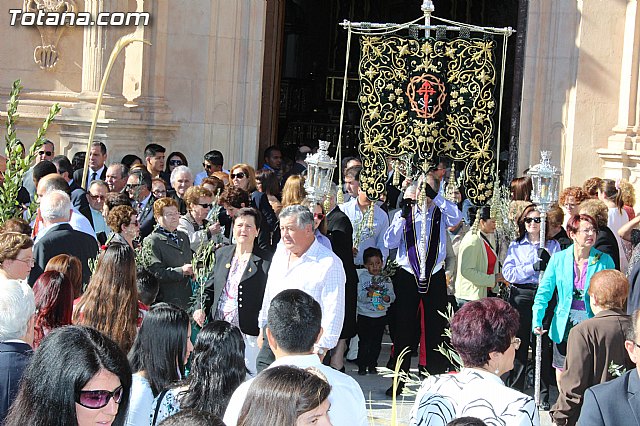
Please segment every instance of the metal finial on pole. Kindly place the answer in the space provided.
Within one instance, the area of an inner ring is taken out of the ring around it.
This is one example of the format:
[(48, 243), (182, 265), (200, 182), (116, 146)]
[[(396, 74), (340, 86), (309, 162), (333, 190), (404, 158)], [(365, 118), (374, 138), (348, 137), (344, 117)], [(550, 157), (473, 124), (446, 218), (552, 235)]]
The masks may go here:
[(431, 14), (435, 11), (435, 7), (432, 0), (423, 0), (421, 7), (421, 11), (422, 9), (425, 19), (425, 36), (426, 38), (430, 37), (430, 28), (431, 24), (430, 22)]

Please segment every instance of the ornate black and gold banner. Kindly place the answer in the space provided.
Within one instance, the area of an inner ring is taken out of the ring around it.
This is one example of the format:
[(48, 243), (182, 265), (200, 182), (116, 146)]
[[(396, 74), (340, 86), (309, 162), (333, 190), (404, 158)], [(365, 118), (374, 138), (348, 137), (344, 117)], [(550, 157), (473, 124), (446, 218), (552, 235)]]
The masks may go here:
[(445, 156), (455, 161), (457, 170), (464, 170), (463, 184), (467, 196), (476, 205), (486, 204), (491, 196), (495, 174), (495, 147), (493, 114), (497, 106), (493, 95), (496, 82), (494, 59), (495, 42), (491, 40), (469, 39), (437, 40), (433, 39), (415, 40), (395, 36), (383, 37), (363, 36), (361, 40), (361, 57), (359, 69), (361, 87), (359, 102), (362, 113), (359, 149), (364, 167), (360, 181), (362, 187), (371, 199), (377, 199), (385, 189), (386, 167), (385, 158), (418, 154), (420, 161), (429, 161), (438, 156)]

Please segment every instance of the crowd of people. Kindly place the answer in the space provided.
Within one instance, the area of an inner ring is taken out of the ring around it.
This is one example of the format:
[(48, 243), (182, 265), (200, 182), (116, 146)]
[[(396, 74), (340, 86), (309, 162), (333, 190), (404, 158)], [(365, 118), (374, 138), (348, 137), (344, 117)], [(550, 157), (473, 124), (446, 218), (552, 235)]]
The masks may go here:
[[(357, 363), (357, 375), (378, 374), (379, 363), (409, 373), (415, 354), (419, 371), (427, 375), (416, 396), (409, 423), (417, 425), (478, 424), (539, 425), (539, 408), (548, 411), (556, 425), (629, 424), (640, 404), (626, 397), (638, 387), (640, 359), (640, 277), (640, 219), (635, 216), (633, 187), (629, 183), (597, 178), (561, 191), (559, 203), (547, 215), (544, 247), (541, 214), (531, 202), (531, 180), (525, 176), (512, 181), (509, 219), (517, 230), (512, 241), (496, 222), (496, 208), (473, 205), (451, 178), (448, 160), (442, 158), (417, 179), (398, 179), (390, 166), (385, 195), (372, 201), (360, 187), (361, 160), (350, 156), (341, 163), (344, 187), (333, 184), (323, 202), (309, 201), (305, 192), (306, 157), (314, 147), (300, 146), (288, 166), (279, 147), (268, 147), (260, 170), (242, 162), (226, 168), (222, 152), (206, 152), (200, 169), (190, 168), (186, 156), (149, 143), (141, 157), (131, 154), (109, 164), (106, 145), (92, 143), (85, 177), (80, 159), (55, 154), (55, 145), (47, 140), (24, 177), (18, 200), (25, 213), (0, 226), (0, 423), (8, 425), (222, 425), (369, 425), (365, 398), (359, 384), (345, 372), (347, 360)], [(540, 406), (524, 392), (530, 385), (537, 338), (543, 341)], [(410, 384), (403, 375), (385, 391), (388, 396), (399, 396)], [(394, 344), (389, 360), (379, 360), (385, 332)], [(552, 402), (549, 387), (556, 385), (560, 397)], [(455, 312), (448, 322), (444, 314), (450, 304)], [(206, 263), (201, 254), (211, 252), (215, 261)], [(440, 348), (451, 345), (456, 357)]]

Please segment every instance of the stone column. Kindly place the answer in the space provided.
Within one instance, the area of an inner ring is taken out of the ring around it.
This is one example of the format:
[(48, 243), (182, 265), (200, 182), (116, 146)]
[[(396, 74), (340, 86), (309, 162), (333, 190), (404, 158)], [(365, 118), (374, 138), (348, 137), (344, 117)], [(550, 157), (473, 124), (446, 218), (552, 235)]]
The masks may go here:
[[(94, 25), (84, 27), (83, 42), (82, 83), (82, 88), (81, 97), (88, 100), (96, 97), (99, 91), (105, 64), (106, 36), (106, 27)], [(100, 13), (104, 11), (104, 4), (103, 0), (84, 0), (84, 12), (90, 12), (94, 18)]]

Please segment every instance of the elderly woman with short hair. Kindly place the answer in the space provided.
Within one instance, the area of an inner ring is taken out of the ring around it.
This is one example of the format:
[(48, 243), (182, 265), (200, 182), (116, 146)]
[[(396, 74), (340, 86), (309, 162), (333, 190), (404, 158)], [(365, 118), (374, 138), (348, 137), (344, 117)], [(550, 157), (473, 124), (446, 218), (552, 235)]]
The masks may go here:
[(134, 248), (134, 240), (140, 235), (140, 230), (136, 212), (132, 207), (125, 205), (117, 206), (110, 210), (107, 219), (107, 224), (111, 229), (114, 232), (108, 242), (109, 243), (115, 242), (129, 245), (132, 248)]
[(177, 229), (183, 232), (189, 237), (190, 247), (195, 253), (204, 244), (208, 243), (214, 235), (220, 233), (221, 230), (219, 222), (211, 223), (206, 219), (212, 207), (212, 193), (207, 189), (201, 186), (194, 186), (187, 189), (184, 198), (186, 203), (188, 212), (180, 218), (178, 227)]
[(193, 275), (192, 260), (192, 252), (188, 237), (184, 232), (177, 230), (180, 216), (178, 210), (177, 202), (170, 198), (166, 197), (158, 200), (153, 204), (154, 217), (158, 225), (150, 235), (145, 239), (144, 244), (149, 246), (151, 253), (151, 262), (148, 268), (158, 281), (159, 285), (159, 291), (156, 301), (172, 303), (184, 309), (188, 308), (192, 294), (189, 278)]
[(5, 232), (0, 234), (0, 280), (26, 280), (34, 264), (33, 249), (34, 242), (30, 237), (24, 234), (16, 232)]
[(187, 206), (184, 198), (187, 190), (193, 186), (194, 180), (193, 172), (185, 165), (175, 167), (171, 173), (170, 178), (170, 183), (173, 190), (168, 190), (168, 196), (174, 199), (178, 205), (179, 212), (182, 216), (187, 213)]
[(582, 405), (584, 393), (588, 387), (609, 381), (615, 378), (609, 368), (612, 363), (630, 370), (635, 368), (625, 348), (625, 332), (631, 325), (631, 318), (623, 312), (629, 289), (629, 284), (624, 274), (617, 270), (609, 269), (593, 274), (588, 291), (591, 308), (595, 316), (575, 326), (569, 333), (567, 344), (567, 353), (564, 373), (560, 376), (558, 400), (549, 412), (555, 424), (572, 426), (577, 423)]
[(505, 386), (500, 376), (513, 368), (515, 353), (521, 341), (515, 335), (519, 325), (518, 312), (506, 302), (497, 298), (486, 298), (466, 303), (451, 319), (451, 343), (463, 361), (464, 367), (458, 374), (445, 374), (431, 376), (424, 381), (419, 391), (411, 413), (410, 425), (437, 424), (446, 424), (457, 417), (466, 416), (476, 417), (488, 424), (527, 425), (539, 425), (539, 415), (533, 398)]
[(585, 214), (594, 218), (597, 226), (597, 234), (593, 247), (598, 250), (609, 255), (613, 259), (616, 269), (620, 270), (620, 252), (616, 237), (611, 229), (607, 226), (608, 218), (608, 208), (603, 201), (595, 199), (587, 199), (580, 204), (579, 209), (579, 214)]

